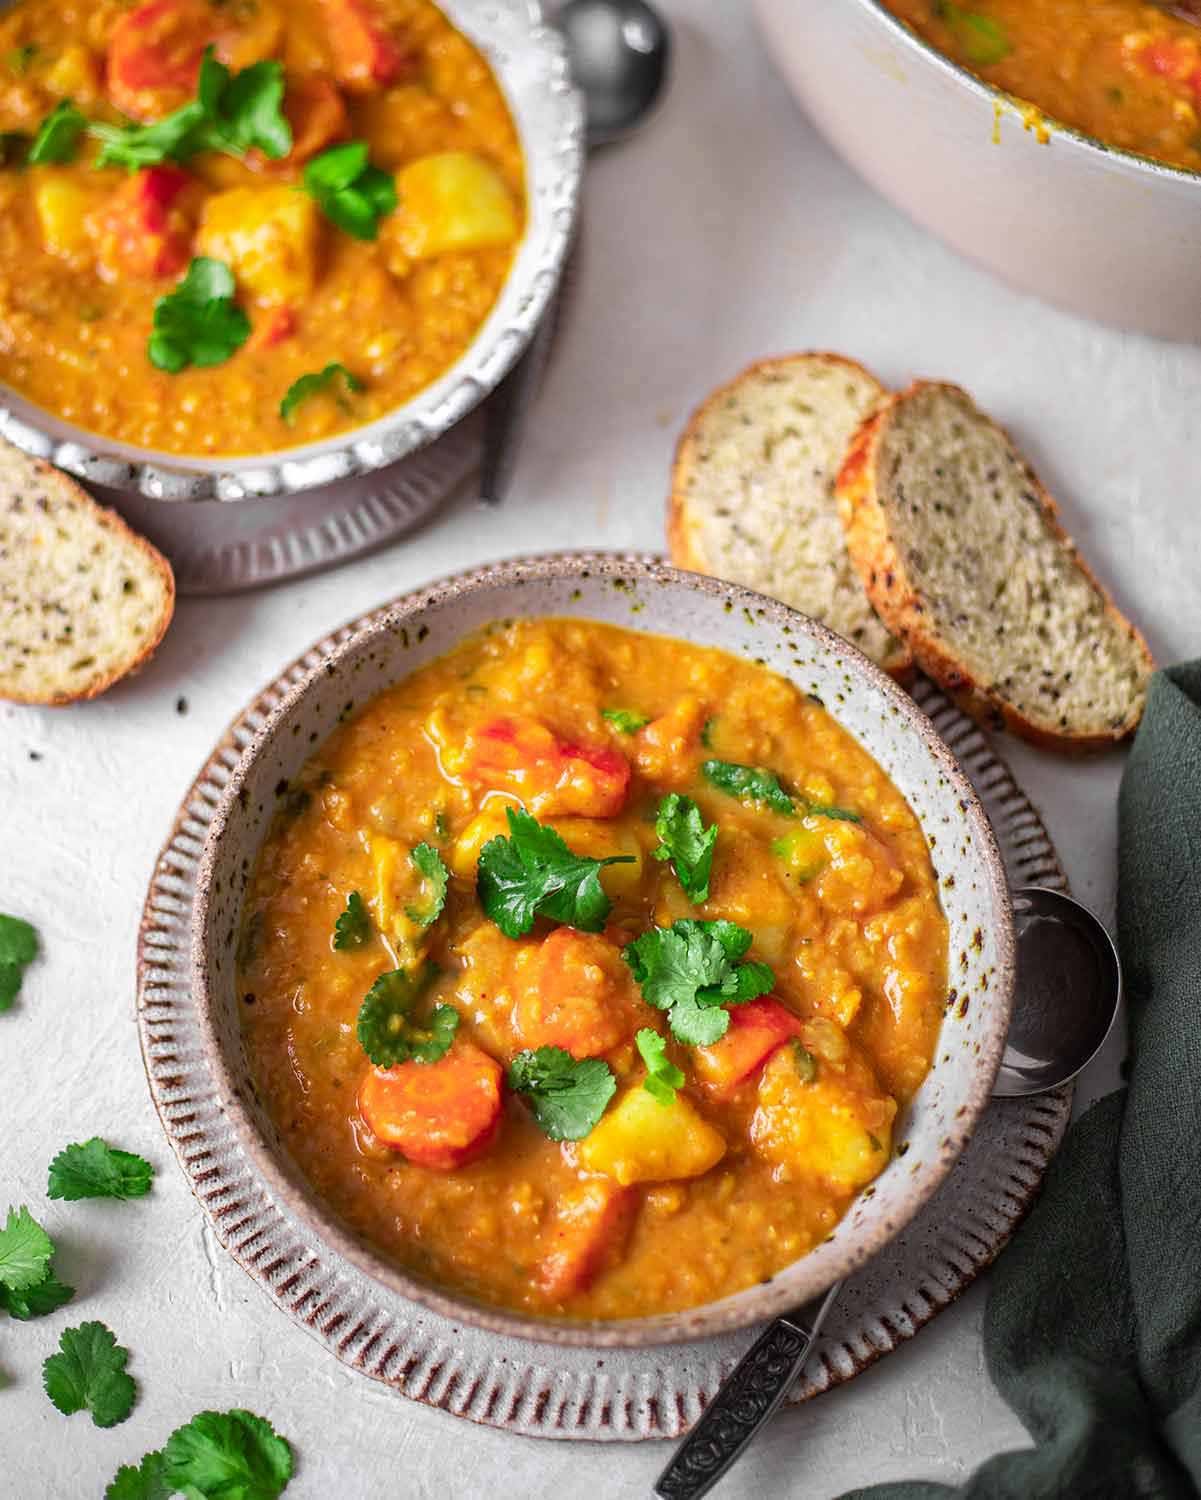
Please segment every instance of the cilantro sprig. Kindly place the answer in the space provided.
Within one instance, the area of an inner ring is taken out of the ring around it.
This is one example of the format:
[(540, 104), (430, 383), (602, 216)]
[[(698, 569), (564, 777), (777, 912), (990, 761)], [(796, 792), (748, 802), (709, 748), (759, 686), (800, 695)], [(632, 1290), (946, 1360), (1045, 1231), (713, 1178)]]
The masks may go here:
[(146, 1195), (150, 1190), (154, 1174), (153, 1166), (139, 1155), (111, 1147), (101, 1137), (94, 1137), (85, 1142), (69, 1145), (52, 1160), (49, 1168), (48, 1197), (70, 1201), (90, 1198), (129, 1199)]
[(616, 1081), (607, 1063), (598, 1058), (575, 1059), (566, 1049), (544, 1045), (536, 1050), (524, 1050), (515, 1056), (508, 1070), (509, 1085), (513, 1090), (526, 1096), (538, 1127), (553, 1141), (578, 1140), (588, 1135), (600, 1119), (616, 1090)]
[(623, 734), (632, 735), (649, 723), (651, 719), (647, 716), (630, 710), (616, 708), (602, 710), (602, 718), (611, 723)]
[(65, 1416), (89, 1409), (96, 1427), (107, 1428), (118, 1424), (130, 1416), (136, 1397), (136, 1385), (125, 1369), (130, 1351), (117, 1344), (115, 1336), (102, 1322), (90, 1321), (64, 1331), (60, 1337), (59, 1352), (48, 1357), (43, 1364), (43, 1382), (48, 1398)]
[(702, 774), (715, 787), (740, 800), (764, 805), (783, 816), (808, 815), (858, 823), (863, 821), (861, 815), (848, 809), (791, 795), (783, 786), (775, 773), (764, 768), (711, 759), (701, 765)]
[(634, 862), (633, 856), (614, 856), (599, 860), (574, 854), (555, 830), (541, 826), (531, 814), (510, 807), (506, 809), (510, 833), (490, 840), (482, 849), (478, 865), (477, 890), (484, 912), (506, 936), (517, 938), (529, 932), (537, 915), (590, 933), (602, 930), (612, 906), (599, 881), (600, 870), (609, 865)]
[(192, 364), (203, 368), (224, 362), (246, 341), (252, 329), (246, 313), (234, 302), (235, 286), (232, 270), (222, 262), (206, 256), (193, 258), (184, 277), (172, 292), (160, 297), (154, 305), (153, 329), (147, 349), (151, 364), (168, 373), (177, 373)]
[(27, 160), (31, 165), (68, 163), (74, 159), (87, 125), (86, 117), (68, 100), (62, 100), (42, 122), (30, 147)]
[(379, 221), (396, 208), (398, 200), (395, 184), (390, 174), (370, 164), (368, 144), (364, 141), (353, 141), (333, 146), (311, 159), (306, 166), (303, 175), (303, 187), (315, 200), (322, 211), (336, 226), (356, 239), (368, 241), (377, 238)]
[(359, 892), (355, 891), (348, 896), (345, 908), (335, 921), (332, 945), (336, 951), (346, 951), (361, 948), (367, 943), (371, 934), (370, 919), (364, 902)]
[(651, 1028), (640, 1028), (635, 1035), (635, 1043), (648, 1072), (642, 1087), (664, 1106), (672, 1104), (678, 1090), (685, 1082), (685, 1074), (666, 1057), (666, 1039), (658, 1032)]
[(426, 964), (415, 976), (403, 969), (386, 972), (375, 979), (359, 1010), (356, 1033), (361, 1046), (372, 1063), (381, 1067), (391, 1067), (412, 1060), (426, 1065), (440, 1060), (450, 1048), (461, 1019), (453, 1006), (442, 1004), (435, 1006), (426, 1025), (419, 1024), (413, 1012), (439, 972), (432, 964)]
[(433, 924), (444, 909), (449, 878), (449, 872), (438, 851), (430, 844), (422, 842), (413, 849), (411, 856), (412, 863), (423, 877), (423, 904), (406, 906), (405, 911), (409, 919), (424, 928)]
[(277, 1500), (293, 1475), (294, 1462), (291, 1447), (266, 1420), (242, 1408), (223, 1412), (202, 1411), (171, 1434), (162, 1450), (146, 1454), (139, 1465), (123, 1465), (105, 1491), (105, 1500), (167, 1500), (178, 1494), (194, 1500)]
[(716, 824), (706, 827), (699, 807), (691, 798), (672, 792), (661, 801), (654, 828), (660, 843), (652, 853), (657, 860), (671, 862), (682, 887), (694, 905), (708, 900), (712, 864), (718, 829)]
[(746, 1002), (771, 991), (774, 985), (773, 971), (763, 962), (740, 961), (751, 945), (752, 933), (730, 921), (677, 920), (670, 928), (653, 927), (623, 949), (623, 955), (641, 988), (644, 1000), (667, 1013), (672, 1034), (687, 1045), (712, 1045), (728, 1030), (729, 1016), (723, 1007)]
[(25, 969), (37, 956), (38, 944), (36, 931), (30, 923), (14, 916), (0, 913), (0, 1014), (10, 1009), (20, 990)]
[[(297, 378), (289, 387), (279, 405), (279, 415), (289, 425), (294, 425), (296, 409), (310, 397), (340, 381), (345, 387), (347, 393), (358, 393), (364, 389), (364, 383), (341, 363), (332, 361), (319, 371), (307, 373)], [(345, 396), (339, 391), (337, 398), (339, 406), (345, 411), (349, 411), (350, 405)]]
[(23, 1206), (19, 1211), (9, 1207), (5, 1229), (0, 1230), (0, 1308), (14, 1318), (23, 1321), (47, 1315), (69, 1302), (74, 1295), (74, 1289), (57, 1279), (52, 1268), (53, 1244), (44, 1230)]

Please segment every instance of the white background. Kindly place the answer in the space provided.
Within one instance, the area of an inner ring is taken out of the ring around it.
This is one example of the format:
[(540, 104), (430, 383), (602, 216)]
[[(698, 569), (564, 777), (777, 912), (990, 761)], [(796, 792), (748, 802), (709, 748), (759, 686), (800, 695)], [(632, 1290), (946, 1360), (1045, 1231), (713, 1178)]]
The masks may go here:
[[(142, 675), (93, 704), (53, 711), (0, 706), (0, 908), (34, 920), (45, 948), (15, 1011), (0, 1019), (0, 1204), (27, 1202), (60, 1245), (59, 1272), (80, 1290), (74, 1304), (46, 1321), (0, 1325), (0, 1494), (7, 1500), (93, 1500), (122, 1461), (133, 1460), (200, 1408), (245, 1405), (268, 1416), (295, 1444), (299, 1467), (288, 1498), (359, 1500), (645, 1495), (668, 1450), (660, 1444), (606, 1447), (518, 1439), (429, 1411), (347, 1372), (273, 1306), (216, 1244), (160, 1132), (143, 1079), (134, 1022), (134, 947), (139, 910), (155, 856), (189, 781), (233, 712), (315, 637), (351, 616), (447, 571), (521, 552), (580, 546), (658, 549), (672, 440), (693, 402), (755, 356), (809, 347), (844, 350), (896, 384), (918, 373), (958, 380), (1018, 435), (1061, 503), (1066, 524), (1165, 662), (1201, 651), (1201, 522), (1196, 483), (1201, 351), (1103, 331), (1014, 294), (957, 260), (874, 197), (816, 138), (771, 70), (742, 7), (728, 0), (671, 0), (678, 42), (675, 90), (653, 130), (593, 164), (587, 188), (582, 261), (575, 294), (507, 507), (487, 515), (465, 500), (406, 543), (333, 574), (244, 598), (183, 602), (159, 655)], [(906, 1347), (848, 1386), (780, 1419), (720, 1491), (723, 1496), (829, 1496), (874, 1479), (925, 1475), (953, 1481), (1023, 1434), (983, 1371), (979, 1286)], [(1082, 766), (1006, 744), (1003, 748), (1047, 820), (1078, 894), (1112, 915), (1118, 755)], [(130, 1347), (141, 1399), (130, 1421), (107, 1432), (54, 1412), (40, 1389), (40, 1365), (65, 1325), (99, 1317)], [(97, 1133), (153, 1159), (160, 1171), (152, 1197), (135, 1204), (48, 1204), (45, 1165), (60, 1146)], [(1114, 1075), (1112, 1057), (1091, 1088)]]

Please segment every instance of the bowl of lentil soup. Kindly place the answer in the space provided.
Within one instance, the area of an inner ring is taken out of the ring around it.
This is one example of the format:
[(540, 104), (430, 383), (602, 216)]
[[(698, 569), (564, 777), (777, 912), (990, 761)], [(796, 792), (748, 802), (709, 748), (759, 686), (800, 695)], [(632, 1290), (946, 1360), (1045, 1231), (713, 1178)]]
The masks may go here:
[(47, 0), (16, 0), (0, 10), (0, 432), (92, 482), (157, 498), (236, 499), (308, 488), (380, 468), (422, 446), (464, 416), (502, 377), (524, 346), (557, 280), (574, 221), (582, 159), (582, 118), (561, 41), (530, 3), (469, 0), (234, 0), (109, 0), (52, 7)]
[(964, 255), (1029, 291), (1093, 319), (1174, 339), (1201, 340), (1201, 265), (1194, 251), (1201, 233), (1201, 25), (1145, 0), (813, 0), (801, 13), (794, 0), (754, 0), (764, 41), (799, 102), (835, 149), (886, 198)]
[(1013, 979), (1013, 928), (1004, 874), (987, 819), (966, 779), (912, 700), (845, 642), (773, 600), (636, 557), (571, 555), (498, 565), (436, 585), (347, 630), (333, 655), (311, 663), (236, 763), (205, 843), (196, 882), (192, 981), (218, 1098), (266, 1189), (304, 1219), (328, 1254), (321, 1275), (352, 1265), (392, 1292), (491, 1330), (579, 1345), (649, 1345), (739, 1327), (803, 1301), (865, 1261), (898, 1232), (945, 1178), (987, 1102), (1007, 1030)]

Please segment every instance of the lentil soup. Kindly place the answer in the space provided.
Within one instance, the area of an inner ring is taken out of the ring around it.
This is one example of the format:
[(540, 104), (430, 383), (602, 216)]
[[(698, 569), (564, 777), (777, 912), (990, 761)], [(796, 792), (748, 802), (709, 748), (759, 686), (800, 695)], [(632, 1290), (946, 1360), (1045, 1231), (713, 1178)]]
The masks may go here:
[(0, 14), (0, 381), (57, 416), (110, 439), (176, 454), (208, 456), (260, 453), (328, 437), (388, 414), (444, 373), (473, 341), (505, 282), (525, 220), (523, 159), (517, 132), (499, 85), (481, 54), (429, 0), (93, 0), (22, 0)]
[(770, 1278), (822, 1240), (890, 1158), (896, 1123), (933, 1061), (946, 993), (947, 930), (925, 837), (911, 809), (877, 764), (820, 704), (765, 668), (712, 649), (587, 621), (548, 619), (495, 624), (385, 693), (336, 730), (293, 781), (264, 843), (245, 902), (237, 981), (245, 1046), (256, 1088), (288, 1151), (320, 1196), (350, 1226), (419, 1277), (490, 1304), (545, 1316), (620, 1320), (704, 1304)]

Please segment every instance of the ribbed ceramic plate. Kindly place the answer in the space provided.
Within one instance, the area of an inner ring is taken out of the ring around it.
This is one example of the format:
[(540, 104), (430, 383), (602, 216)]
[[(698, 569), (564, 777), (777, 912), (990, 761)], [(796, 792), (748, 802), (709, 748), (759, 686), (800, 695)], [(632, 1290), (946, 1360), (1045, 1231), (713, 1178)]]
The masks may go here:
[[(682, 1345), (603, 1352), (504, 1339), (408, 1304), (343, 1261), (332, 1267), (321, 1241), (269, 1193), (246, 1159), (219, 1107), (203, 1051), (188, 981), (194, 877), (204, 836), (228, 774), (274, 704), (362, 621), (317, 643), (238, 716), (189, 791), (153, 874), (140, 931), (138, 1021), (151, 1092), (167, 1134), (217, 1237), (278, 1305), (344, 1363), (410, 1397), (484, 1423), (527, 1435), (612, 1441), (678, 1437), (693, 1423), (722, 1378), (754, 1339), (755, 1329)], [(894, 1241), (847, 1284), (791, 1400), (800, 1402), (849, 1379), (917, 1333), (997, 1256), (1032, 1202), (1069, 1119), (1071, 1090), (1028, 1101), (994, 1101), (940, 1192)], [(1066, 887), (1063, 873), (1042, 821), (980, 731), (924, 681), (915, 695), (974, 783), (992, 820), (1012, 884)]]

